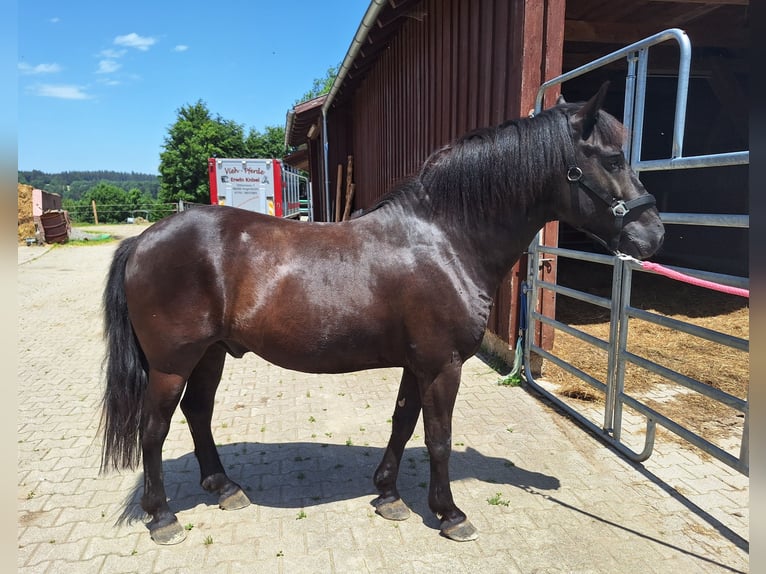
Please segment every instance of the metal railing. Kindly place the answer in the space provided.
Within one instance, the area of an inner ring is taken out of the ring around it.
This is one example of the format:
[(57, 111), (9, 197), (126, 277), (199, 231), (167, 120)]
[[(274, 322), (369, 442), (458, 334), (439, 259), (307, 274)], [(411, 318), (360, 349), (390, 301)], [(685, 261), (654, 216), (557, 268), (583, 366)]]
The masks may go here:
[[(541, 245), (539, 233), (529, 248), (527, 281), (523, 288), (527, 291), (527, 331), (524, 335), (524, 365), (527, 384), (566, 411), (574, 418), (634, 461), (642, 462), (651, 456), (658, 424), (731, 467), (747, 475), (749, 471), (749, 416), (748, 401), (725, 392), (629, 351), (627, 346), (630, 320), (637, 319), (697, 337), (744, 352), (750, 351), (747, 340), (631, 306), (631, 296), (633, 271), (645, 272), (638, 263), (629, 259)], [(542, 84), (537, 94), (535, 112), (540, 112), (545, 90), (623, 58), (628, 62), (623, 122), (632, 134), (625, 146), (625, 154), (635, 172), (740, 165), (749, 163), (749, 151), (743, 151), (688, 157), (682, 156), (691, 54), (690, 41), (682, 30), (670, 29), (640, 41)], [(745, 415), (738, 457), (659, 412), (625, 391), (625, 377), (627, 364), (636, 365), (688, 390), (725, 405)], [(649, 47), (674, 39), (679, 45), (680, 53), (671, 158), (656, 160), (641, 160)], [(541, 385), (530, 370), (532, 352), (605, 394), (603, 421), (600, 426)], [(611, 298), (602, 297), (541, 280), (539, 270), (543, 254), (613, 266)], [(537, 301), (541, 290), (547, 290), (610, 310), (609, 341), (604, 341), (572, 326), (543, 315), (537, 311)], [(546, 324), (607, 353), (606, 382), (600, 381), (534, 343), (534, 334), (540, 324)], [(739, 228), (749, 228), (749, 215), (677, 213), (660, 213), (664, 224), (716, 226)], [(641, 452), (635, 452), (622, 441), (625, 405), (644, 417), (646, 422), (644, 444)], [(750, 281), (746, 278), (691, 269), (674, 268), (692, 276), (738, 287), (747, 287)]]
[[(311, 207), (311, 191), (308, 178), (300, 173), (298, 170), (286, 164), (282, 164), (282, 171), (283, 193), (282, 201), (283, 217), (294, 217), (301, 219), (305, 217), (310, 220), (313, 219), (313, 210)], [(301, 197), (307, 197), (307, 199), (301, 199)]]

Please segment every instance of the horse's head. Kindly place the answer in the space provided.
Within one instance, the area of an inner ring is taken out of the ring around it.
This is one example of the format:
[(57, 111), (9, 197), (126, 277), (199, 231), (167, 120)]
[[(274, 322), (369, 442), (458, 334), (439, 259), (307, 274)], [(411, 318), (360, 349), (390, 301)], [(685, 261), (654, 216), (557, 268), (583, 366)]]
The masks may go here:
[(625, 127), (615, 118), (601, 109), (608, 84), (604, 83), (596, 95), (584, 104), (568, 104), (560, 97), (559, 104), (565, 112), (568, 123), (571, 145), (565, 153), (567, 172), (561, 176), (565, 180), (557, 207), (558, 217), (596, 239), (612, 252), (620, 252), (642, 259), (648, 258), (661, 247), (664, 236), (664, 228), (655, 205), (654, 197), (648, 193), (624, 157), (622, 147), (626, 134)]

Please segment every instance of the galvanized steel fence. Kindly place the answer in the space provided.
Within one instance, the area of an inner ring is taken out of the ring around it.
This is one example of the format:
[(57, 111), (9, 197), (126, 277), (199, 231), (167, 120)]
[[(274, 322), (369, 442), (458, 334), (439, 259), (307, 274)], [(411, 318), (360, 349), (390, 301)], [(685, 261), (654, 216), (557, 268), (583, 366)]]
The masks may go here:
[[(523, 335), (525, 376), (528, 385), (562, 408), (577, 420), (634, 461), (644, 461), (652, 455), (657, 424), (661, 426), (738, 471), (749, 475), (749, 417), (748, 398), (738, 397), (628, 350), (628, 339), (631, 319), (639, 320), (716, 343), (745, 353), (749, 352), (749, 340), (634, 307), (630, 302), (634, 272), (646, 273), (640, 262), (628, 257), (610, 256), (541, 245), (539, 236), (530, 244), (527, 280), (525, 285), (527, 326)], [(640, 41), (544, 83), (538, 91), (535, 112), (541, 111), (544, 93), (548, 89), (610, 63), (625, 58), (628, 65), (623, 123), (630, 129), (631, 136), (625, 147), (625, 154), (635, 172), (742, 165), (749, 163), (749, 151), (742, 151), (687, 157), (683, 157), (683, 143), (691, 59), (691, 45), (683, 30), (670, 29)], [(742, 414), (743, 422), (738, 452), (734, 453), (691, 430), (681, 421), (672, 419), (625, 390), (626, 370), (630, 364), (653, 373), (688, 392), (709, 398)], [(656, 160), (641, 160), (649, 47), (670, 40), (677, 41), (680, 51), (671, 158)], [(539, 270), (544, 255), (553, 255), (613, 267), (611, 296), (607, 298), (541, 280)], [(535, 353), (604, 394), (603, 417), (600, 421), (565, 402), (536, 379), (530, 368), (530, 353)], [(609, 337), (607, 341), (537, 312), (538, 300), (544, 289), (610, 310)], [(603, 382), (537, 345), (533, 335), (543, 323), (607, 353), (606, 373)], [(660, 213), (663, 223), (671, 225), (694, 225), (749, 228), (749, 215), (678, 213)], [(623, 433), (626, 406), (645, 420), (644, 444), (638, 452), (626, 444)], [(690, 276), (742, 288), (748, 288), (749, 278), (678, 267), (670, 268)]]

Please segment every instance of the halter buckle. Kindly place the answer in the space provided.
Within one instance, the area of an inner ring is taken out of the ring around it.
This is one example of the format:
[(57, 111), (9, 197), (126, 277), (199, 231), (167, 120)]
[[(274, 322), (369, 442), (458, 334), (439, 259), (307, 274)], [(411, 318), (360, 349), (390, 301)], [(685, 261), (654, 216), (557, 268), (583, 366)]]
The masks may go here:
[(623, 200), (617, 200), (611, 207), (611, 211), (615, 217), (624, 217), (630, 210), (626, 205)]
[(566, 176), (568, 181), (575, 182), (579, 181), (582, 177), (583, 173), (580, 168), (576, 166), (573, 166), (568, 168)]

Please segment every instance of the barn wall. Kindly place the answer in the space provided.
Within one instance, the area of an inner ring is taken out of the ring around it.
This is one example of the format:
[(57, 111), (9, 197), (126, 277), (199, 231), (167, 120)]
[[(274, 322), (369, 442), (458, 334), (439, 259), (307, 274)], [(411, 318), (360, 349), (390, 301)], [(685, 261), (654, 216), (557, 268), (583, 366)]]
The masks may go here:
[(518, 116), (518, 77), (508, 62), (514, 60), (510, 44), (513, 24), (509, 2), (502, 0), (485, 0), (478, 2), (462, 0), (425, 0), (418, 12), (420, 18), (409, 18), (353, 97), (354, 123), (352, 128), (355, 156), (356, 201), (359, 206), (368, 205), (377, 199), (397, 180), (417, 170), (428, 155), (437, 148), (473, 128), (494, 125)]
[[(347, 155), (353, 155), (355, 191), (353, 209), (364, 208), (372, 204), (398, 181), (416, 172), (431, 152), (471, 129), (494, 125), (526, 115), (532, 109), (537, 88), (544, 81), (561, 73), (565, 0), (532, 2), (500, 0), (425, 0), (401, 16), (406, 19), (347, 102), (331, 110), (328, 118), (331, 194), (335, 193), (337, 163), (346, 164)], [(507, 278), (497, 295), (489, 329), (512, 348), (518, 327), (518, 287), (526, 265), (522, 262)], [(548, 228), (548, 239), (555, 239), (556, 227), (555, 223)]]

